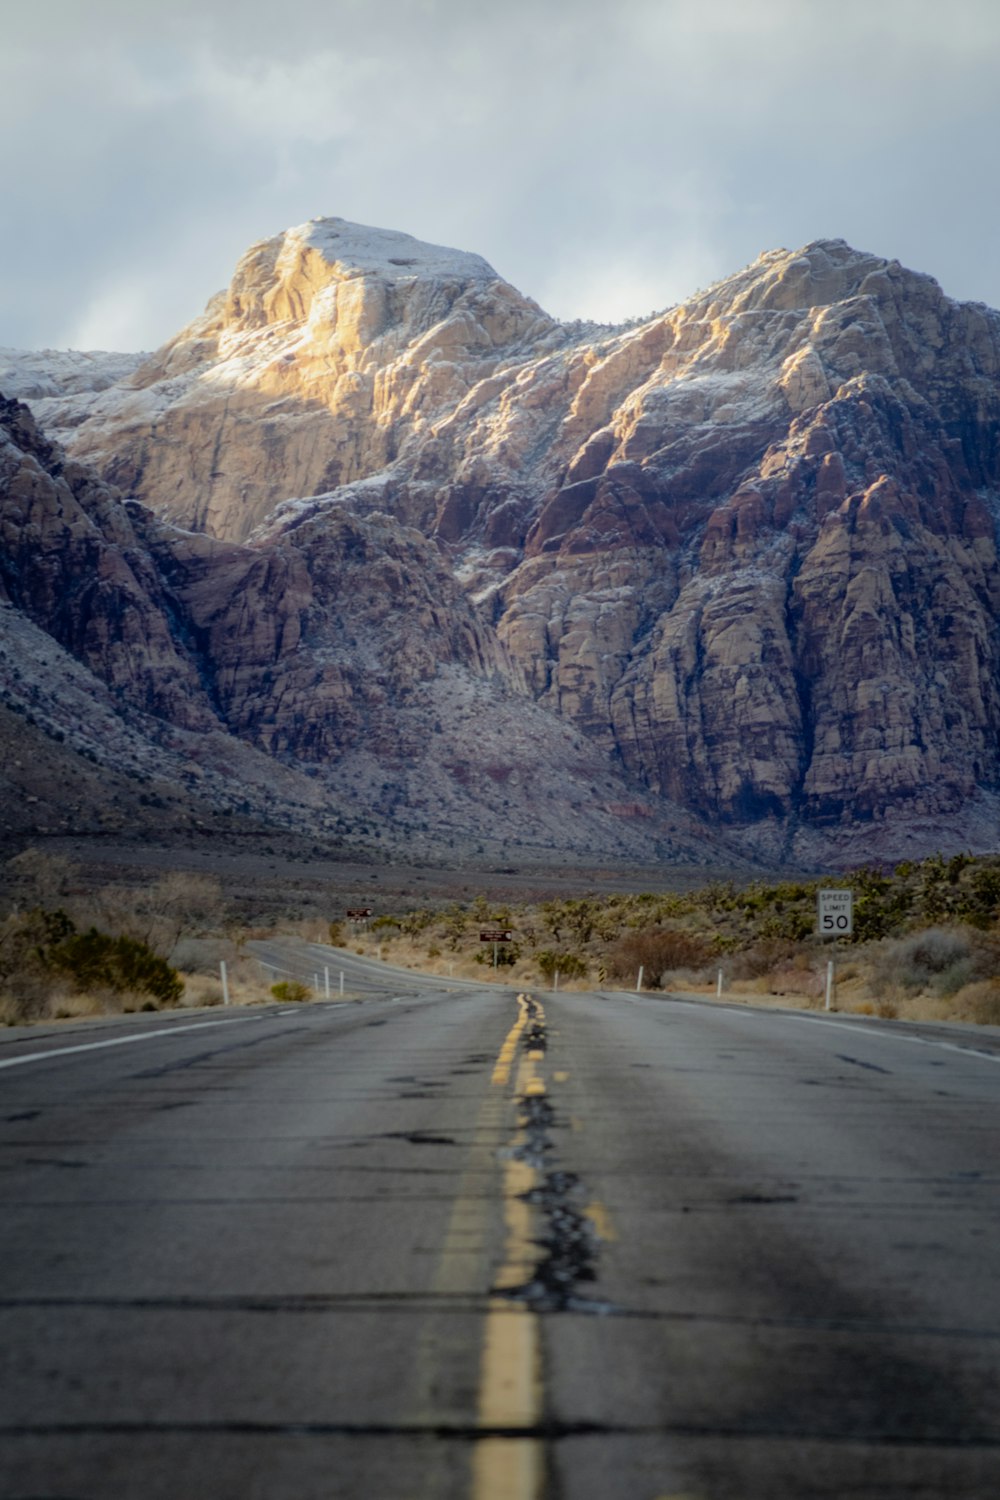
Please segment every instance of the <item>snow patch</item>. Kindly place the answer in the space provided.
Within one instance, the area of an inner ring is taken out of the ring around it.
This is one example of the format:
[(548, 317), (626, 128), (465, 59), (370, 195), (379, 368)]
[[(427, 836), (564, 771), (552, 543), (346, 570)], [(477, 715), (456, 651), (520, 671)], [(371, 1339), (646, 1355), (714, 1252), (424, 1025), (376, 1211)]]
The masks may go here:
[(149, 356), (145, 353), (63, 350), (28, 351), (0, 346), (0, 390), (5, 396), (26, 401), (75, 394), (100, 392), (129, 378)]
[(423, 242), (406, 233), (355, 224), (337, 217), (315, 219), (287, 231), (286, 240), (296, 240), (321, 254), (328, 263), (347, 275), (376, 274), (389, 281), (399, 282), (423, 278), (451, 278), (487, 282), (499, 280), (497, 273), (484, 258), (472, 253)]

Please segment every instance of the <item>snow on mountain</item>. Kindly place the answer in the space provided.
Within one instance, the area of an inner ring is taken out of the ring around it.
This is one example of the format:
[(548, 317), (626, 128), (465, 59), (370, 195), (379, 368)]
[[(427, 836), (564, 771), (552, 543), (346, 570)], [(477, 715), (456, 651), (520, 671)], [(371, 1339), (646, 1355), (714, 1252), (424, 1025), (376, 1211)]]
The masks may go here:
[[(1000, 492), (1000, 313), (947, 299), (933, 280), (835, 239), (773, 252), (658, 317), (615, 329), (559, 325), (476, 256), (327, 218), (250, 247), (224, 293), (162, 349), (101, 388), (70, 364), (24, 364), (23, 380), (37, 382), (36, 415), (107, 479), (188, 531), (273, 554), (297, 549), (321, 614), (342, 577), (336, 547), (363, 547), (370, 569), (351, 586), (378, 593), (381, 567), (429, 570), (433, 593), (461, 585), (480, 624), (464, 626), (515, 688), (576, 729), (648, 794), (754, 831), (756, 845), (790, 853), (820, 829), (876, 827), (883, 847), (990, 802), (1000, 779), (1000, 568), (996, 555)], [(317, 732), (331, 755), (338, 736), (300, 716), (286, 690), (287, 751), (299, 755)], [(246, 724), (275, 722), (256, 677)], [(406, 588), (396, 601), (405, 614), (423, 594)], [(1000, 841), (993, 825), (982, 829), (984, 847)]]

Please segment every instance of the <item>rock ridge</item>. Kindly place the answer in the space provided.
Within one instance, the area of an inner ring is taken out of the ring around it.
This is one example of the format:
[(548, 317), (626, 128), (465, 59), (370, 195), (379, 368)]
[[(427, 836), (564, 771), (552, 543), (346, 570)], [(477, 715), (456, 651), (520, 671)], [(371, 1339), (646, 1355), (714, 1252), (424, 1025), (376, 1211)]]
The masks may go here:
[[(764, 256), (657, 317), (617, 328), (557, 324), (477, 257), (326, 219), (252, 246), (225, 293), (162, 350), (111, 386), (35, 397), (32, 407), (74, 450), (153, 512), (143, 533), (168, 577), (153, 531), (170, 520), (190, 529), (188, 550), (241, 547), (288, 570), (266, 592), (288, 596), (287, 641), (352, 586), (349, 560), (365, 535), (365, 578), (385, 576), (384, 661), (399, 681), (422, 680), (437, 652), (572, 724), (636, 786), (785, 849), (807, 846), (811, 830), (876, 829), (888, 848), (895, 828), (956, 825), (1000, 790), (1000, 313), (947, 298), (933, 279), (832, 238)], [(229, 561), (199, 574), (190, 560), (185, 605), (225, 661), (225, 692), (242, 694), (241, 732), (262, 734), (273, 682), (251, 643), (241, 661), (229, 602), (239, 570)], [(302, 702), (291, 651), (268, 639), (288, 702)], [(300, 737), (322, 759), (338, 737), (317, 723)], [(980, 843), (1000, 842), (995, 813), (983, 814)], [(348, 673), (355, 646), (330, 658), (330, 673)], [(434, 620), (435, 599), (448, 598), (449, 625)], [(338, 640), (363, 640), (344, 615)], [(413, 609), (414, 632), (391, 626)], [(350, 724), (349, 694), (336, 712)]]

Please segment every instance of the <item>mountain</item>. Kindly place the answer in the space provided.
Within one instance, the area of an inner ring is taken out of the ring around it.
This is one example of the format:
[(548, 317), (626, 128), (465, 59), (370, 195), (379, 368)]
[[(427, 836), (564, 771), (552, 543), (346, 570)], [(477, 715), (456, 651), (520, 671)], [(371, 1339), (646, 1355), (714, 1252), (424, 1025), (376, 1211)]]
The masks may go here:
[(509, 855), (544, 861), (550, 855), (689, 862), (705, 847), (728, 864), (737, 855), (696, 819), (660, 800), (649, 803), (581, 733), (535, 704), (515, 685), (503, 648), (428, 540), (386, 515), (358, 517), (343, 509), (316, 520), (294, 511), (251, 546), (175, 528), (116, 490), (41, 434), (26, 405), (0, 399), (0, 680), (4, 799), (0, 835), (16, 842), (30, 836), (127, 834), (247, 838), (267, 826), (291, 830), (322, 849), (404, 851), (409, 859)]
[[(520, 840), (552, 795), (569, 815), (542, 835), (617, 849), (624, 807), (676, 853), (692, 830), (714, 828), (762, 858), (808, 861), (886, 857), (937, 847), (995, 848), (1000, 837), (1000, 313), (947, 299), (933, 280), (835, 240), (775, 252), (665, 313), (618, 328), (554, 322), (475, 256), (327, 218), (254, 246), (204, 314), (152, 357), (0, 355), (0, 388), (29, 400), (37, 421), (81, 463), (131, 499), (108, 502), (132, 526), (144, 593), (156, 605), (128, 662), (69, 621), (57, 640), (156, 720), (223, 732), (295, 769), (343, 780), (352, 757), (367, 757), (355, 802), (395, 826), (413, 825), (426, 781), (444, 826), (470, 814), (455, 786), (506, 789), (474, 811), (480, 839), (502, 823)], [(21, 554), (23, 612), (55, 586)], [(571, 758), (580, 756), (586, 794), (566, 794)], [(53, 632), (52, 611), (35, 608), (35, 622)], [(486, 749), (494, 716), (506, 730)]]

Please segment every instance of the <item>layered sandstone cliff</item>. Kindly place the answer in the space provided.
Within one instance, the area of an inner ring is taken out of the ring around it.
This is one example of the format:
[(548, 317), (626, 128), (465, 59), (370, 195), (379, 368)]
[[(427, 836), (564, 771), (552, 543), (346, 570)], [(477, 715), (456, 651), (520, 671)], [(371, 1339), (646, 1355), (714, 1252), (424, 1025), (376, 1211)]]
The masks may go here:
[(382, 469), (408, 453), (432, 421), (451, 410), (481, 378), (507, 365), (521, 353), (566, 340), (561, 327), (503, 281), (480, 257), (421, 243), (402, 233), (364, 229), (340, 220), (318, 220), (252, 247), (239, 263), (228, 291), (212, 301), (203, 315), (116, 387), (74, 392), (72, 400), (41, 399), (35, 407), (46, 428), (118, 485), (179, 523), (229, 539), (242, 540), (286, 498), (325, 492)]
[[(1000, 568), (1000, 314), (978, 305), (952, 303), (932, 280), (834, 240), (774, 253), (659, 317), (618, 329), (557, 325), (474, 257), (327, 219), (254, 247), (208, 312), (132, 374), (105, 388), (38, 397), (33, 406), (72, 446), (154, 511), (206, 535), (186, 542), (192, 553), (253, 537), (258, 558), (290, 571), (268, 589), (289, 599), (289, 631), (330, 616), (329, 594), (344, 592), (357, 527), (402, 584), (387, 617), (418, 622), (402, 640), (425, 639), (425, 659), (398, 658), (400, 683), (463, 651), (478, 673), (494, 672), (585, 733), (611, 766), (705, 817), (781, 830), (904, 820), (936, 830), (965, 810), (985, 847), (1000, 839), (992, 796), (1000, 786)], [(311, 720), (290, 645), (280, 671), (259, 666), (256, 644), (238, 649), (238, 599), (255, 586), (211, 569), (185, 596), (212, 648), (236, 657), (219, 679), (241, 699), (240, 731), (262, 735), (273, 701), (300, 704), (273, 742), (291, 753), (330, 755), (349, 730), (349, 694), (330, 688), (334, 729)], [(473, 603), (476, 623), (427, 628), (430, 600), (446, 597), (457, 621), (456, 580)], [(348, 674), (363, 637), (341, 619), (329, 672)]]
[[(42, 435), (26, 406), (0, 398), (0, 700), (40, 741), (37, 764), (63, 758), (66, 782), (39, 795), (32, 763), (7, 748), (13, 717), (2, 724), (8, 812), (0, 816), (0, 831), (96, 833), (158, 823), (151, 807), (182, 827), (206, 827), (209, 814), (238, 814), (324, 839), (404, 849), (409, 857), (521, 851), (689, 858), (706, 831), (666, 801), (636, 805), (637, 792), (581, 734), (523, 696), (496, 634), (454, 578), (435, 545), (388, 514), (358, 516), (334, 502), (291, 507), (249, 546), (178, 529), (120, 493)], [(106, 806), (95, 793), (88, 765), (107, 772)]]

